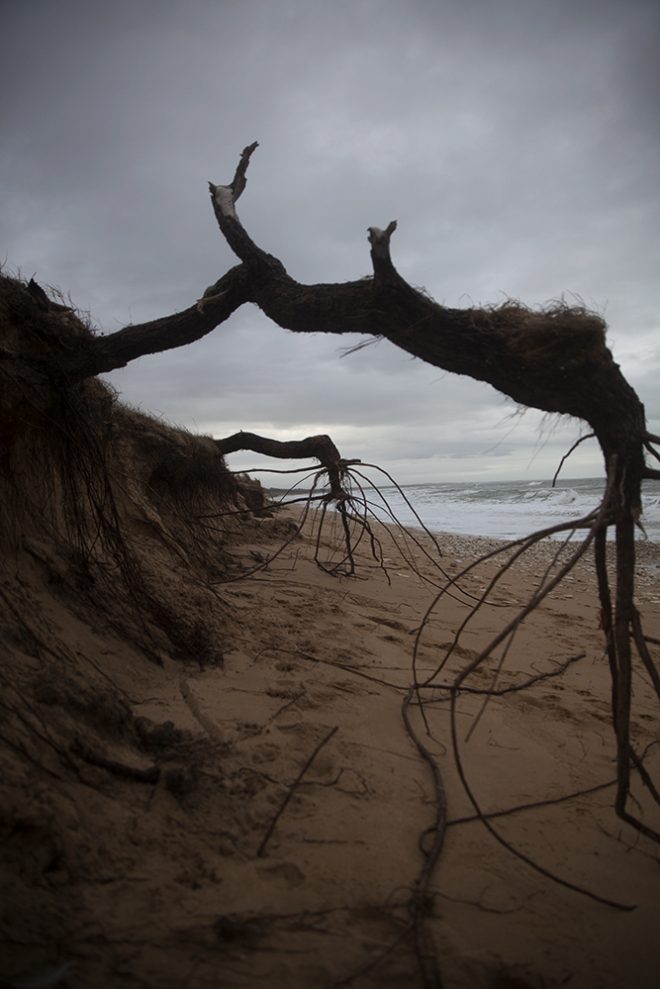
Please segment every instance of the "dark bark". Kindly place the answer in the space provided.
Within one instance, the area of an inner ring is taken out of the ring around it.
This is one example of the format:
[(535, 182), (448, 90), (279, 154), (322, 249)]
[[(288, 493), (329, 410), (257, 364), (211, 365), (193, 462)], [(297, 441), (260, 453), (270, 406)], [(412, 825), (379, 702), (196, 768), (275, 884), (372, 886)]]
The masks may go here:
[(250, 451), (281, 459), (316, 458), (324, 466), (335, 466), (340, 463), (341, 457), (337, 448), (329, 436), (325, 435), (320, 435), (308, 437), (302, 440), (288, 441), (280, 441), (261, 436), (250, 432), (240, 431), (228, 437), (215, 440), (215, 445), (223, 455), (241, 451)]
[(360, 462), (355, 460), (344, 461), (330, 437), (326, 435), (317, 435), (294, 441), (279, 441), (249, 432), (240, 431), (226, 438), (214, 440), (219, 452), (224, 455), (240, 451), (250, 451), (280, 459), (316, 458), (328, 472), (331, 498), (344, 498), (346, 496), (340, 483), (344, 466)]
[(249, 300), (246, 266), (240, 265), (229, 270), (214, 286), (211, 294), (202, 296), (195, 304), (182, 312), (140, 324), (130, 325), (112, 334), (85, 338), (77, 349), (64, 356), (58, 364), (58, 369), (67, 381), (79, 380), (122, 367), (139, 357), (181, 347), (202, 338), (223, 322), (238, 308)]

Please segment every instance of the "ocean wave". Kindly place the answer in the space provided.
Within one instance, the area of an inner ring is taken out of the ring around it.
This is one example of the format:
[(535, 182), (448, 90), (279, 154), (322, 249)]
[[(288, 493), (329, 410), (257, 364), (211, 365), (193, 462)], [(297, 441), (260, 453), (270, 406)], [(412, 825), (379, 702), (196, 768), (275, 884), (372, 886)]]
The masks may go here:
[[(556, 524), (564, 520), (569, 521), (583, 517), (599, 506), (604, 490), (604, 480), (600, 479), (577, 479), (552, 487), (548, 481), (498, 482), (409, 485), (404, 487), (404, 493), (426, 526), (434, 531), (509, 539), (519, 538), (530, 532)], [(651, 482), (654, 487), (643, 496), (643, 522), (650, 541), (660, 542), (660, 483)], [(391, 488), (383, 491), (396, 517), (405, 525), (418, 525), (414, 515), (396, 490)]]

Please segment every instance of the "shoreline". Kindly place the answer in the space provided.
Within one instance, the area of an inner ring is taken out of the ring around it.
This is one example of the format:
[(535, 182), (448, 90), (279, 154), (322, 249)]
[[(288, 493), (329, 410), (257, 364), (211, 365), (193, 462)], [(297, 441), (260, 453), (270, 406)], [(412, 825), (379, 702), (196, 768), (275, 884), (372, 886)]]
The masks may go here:
[[(424, 524), (431, 532), (476, 538), (510, 541), (554, 525), (576, 520), (597, 507), (600, 496), (593, 488), (596, 479), (574, 479), (554, 488), (549, 484), (522, 482), (423, 483), (407, 485), (400, 489), (394, 486), (368, 489), (364, 492), (371, 502), (370, 509), (387, 524), (390, 509), (402, 525), (416, 528)], [(660, 558), (660, 481), (648, 481), (644, 496), (646, 508), (641, 520), (647, 530), (637, 529), (636, 540), (642, 554), (654, 554), (648, 547), (657, 546)], [(282, 488), (266, 488), (268, 496), (283, 497), (287, 490)], [(609, 527), (608, 542), (614, 539), (613, 527)], [(363, 497), (360, 493), (355, 502), (360, 503)], [(420, 521), (414, 518), (414, 510), (418, 513)], [(565, 501), (568, 492), (572, 497)]]
[[(390, 521), (386, 522), (379, 519), (374, 527), (385, 532), (399, 530), (414, 533), (417, 539), (431, 548), (434, 541), (439, 545), (442, 557), (456, 557), (464, 561), (472, 561), (484, 555), (498, 551), (504, 555), (507, 547), (519, 542), (521, 538), (510, 540), (486, 536), (425, 529), (417, 525), (401, 524)], [(635, 540), (635, 548), (637, 564), (636, 579), (637, 596), (640, 602), (660, 602), (660, 543), (640, 537)], [(530, 571), (550, 562), (560, 548), (561, 540), (546, 537), (537, 542), (526, 551), (522, 564), (523, 571)], [(304, 509), (300, 505), (286, 506), (275, 506), (275, 515), (295, 519), (301, 517)], [(595, 575), (592, 550), (588, 550), (576, 565), (578, 571)], [(567, 545), (572, 548), (579, 545), (579, 539), (575, 538)], [(613, 542), (608, 539), (608, 548)]]

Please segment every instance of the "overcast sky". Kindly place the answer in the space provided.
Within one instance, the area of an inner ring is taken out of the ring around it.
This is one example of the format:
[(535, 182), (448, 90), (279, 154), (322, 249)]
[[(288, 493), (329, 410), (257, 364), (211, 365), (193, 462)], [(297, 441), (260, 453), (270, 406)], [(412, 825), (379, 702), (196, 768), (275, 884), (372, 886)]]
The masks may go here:
[[(451, 307), (517, 297), (532, 305), (574, 295), (604, 314), (614, 355), (645, 403), (652, 428), (660, 432), (660, 156), (659, 5), (656, 0), (428, 0), (112, 0), (2, 0), (0, 191), (0, 254), (9, 269), (62, 289), (105, 333), (187, 307), (235, 261), (221, 238), (210, 206), (206, 181), (230, 182), (241, 148), (258, 139), (239, 213), (251, 236), (301, 281), (338, 281), (370, 274), (367, 227), (398, 219), (392, 260), (407, 279)], [(327, 431), (345, 456), (379, 462), (402, 482), (547, 477), (581, 429), (580, 424), (518, 414), (511, 403), (484, 384), (437, 371), (382, 341), (347, 357), (341, 352), (361, 338), (292, 334), (271, 323), (254, 307), (245, 307), (203, 341), (168, 354), (146, 357), (108, 376), (125, 400), (191, 429), (220, 436), (242, 428), (284, 439)], [(591, 442), (582, 446), (564, 470), (568, 478), (601, 474), (598, 451)], [(245, 467), (260, 459), (236, 454), (229, 465)]]

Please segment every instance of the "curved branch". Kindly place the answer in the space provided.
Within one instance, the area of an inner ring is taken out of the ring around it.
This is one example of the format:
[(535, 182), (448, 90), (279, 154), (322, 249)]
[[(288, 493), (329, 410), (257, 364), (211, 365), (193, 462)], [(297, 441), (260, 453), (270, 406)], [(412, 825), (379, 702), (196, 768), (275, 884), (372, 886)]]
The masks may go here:
[(272, 265), (278, 266), (283, 269), (281, 263), (258, 247), (247, 234), (238, 217), (235, 207), (236, 202), (244, 190), (247, 183), (246, 172), (252, 155), (258, 146), (256, 141), (243, 149), (232, 183), (228, 185), (219, 185), (209, 182), (209, 188), (213, 210), (222, 233), (231, 248), (240, 260), (250, 265), (253, 271)]
[(58, 358), (57, 370), (68, 383), (119, 368), (142, 356), (177, 348), (199, 340), (225, 321), (249, 299), (247, 270), (240, 265), (231, 269), (192, 306), (182, 312), (140, 324), (130, 325), (112, 334), (84, 338), (79, 346)]
[(247, 183), (246, 173), (251, 156), (258, 146), (258, 142), (256, 141), (244, 149), (242, 153), (232, 182), (230, 188), (233, 196), (234, 202), (238, 199), (244, 190)]
[(223, 235), (243, 263), (225, 274), (195, 305), (181, 313), (122, 330), (108, 336), (86, 338), (58, 357), (56, 373), (70, 381), (112, 370), (142, 356), (187, 344), (209, 333), (245, 302), (254, 302), (278, 325), (296, 332), (358, 333), (383, 336), (406, 352), (440, 368), (487, 382), (519, 404), (585, 419), (595, 432), (606, 457), (627, 448), (633, 476), (642, 477), (641, 440), (652, 438), (646, 433), (643, 406), (621, 373), (606, 345), (604, 320), (581, 308), (559, 304), (545, 311), (533, 312), (511, 301), (498, 308), (451, 309), (440, 305), (409, 285), (396, 270), (390, 258), (390, 239), (397, 226), (394, 220), (383, 230), (373, 226), (369, 231), (374, 277), (341, 284), (302, 285), (289, 276), (281, 262), (257, 246), (242, 226), (234, 205), (246, 187), (246, 173), (257, 142), (245, 147), (230, 185), (210, 185), (213, 209)]
[(320, 435), (308, 437), (301, 440), (285, 441), (280, 441), (244, 431), (240, 431), (228, 437), (214, 440), (216, 446), (223, 455), (245, 450), (282, 459), (289, 458), (304, 458), (315, 457), (323, 466), (335, 466), (342, 460), (337, 448), (329, 436), (325, 435)]
[(555, 473), (552, 479), (551, 486), (554, 488), (559, 475), (563, 466), (566, 461), (581, 443), (591, 438), (594, 438), (595, 433), (589, 433), (582, 436), (576, 440), (568, 451), (562, 457)]
[(660, 454), (648, 440), (644, 440), (643, 444), (648, 453), (653, 457), (660, 462)]
[(409, 285), (397, 272), (390, 258), (390, 239), (397, 226), (393, 220), (384, 231), (372, 226), (368, 231), (375, 278), (339, 284), (302, 285), (290, 277), (281, 263), (254, 244), (237, 217), (235, 202), (244, 187), (245, 173), (256, 144), (244, 149), (237, 171), (241, 178), (229, 186), (211, 186), (213, 206), (221, 231), (236, 254), (250, 270), (250, 298), (278, 325), (296, 332), (364, 333), (383, 336), (405, 351), (443, 369), (485, 381), (518, 403), (545, 411), (572, 415), (590, 423), (606, 456), (626, 445), (635, 448), (637, 476), (642, 468), (638, 447), (645, 432), (643, 407), (621, 373), (606, 345), (604, 320), (582, 308), (559, 304), (544, 312), (533, 312), (512, 301), (498, 308), (451, 309), (438, 304)]
[(322, 434), (313, 436), (300, 440), (280, 441), (249, 432), (240, 431), (228, 437), (214, 440), (216, 447), (222, 455), (245, 450), (281, 459), (315, 457), (328, 472), (331, 497), (343, 500), (346, 496), (341, 483), (346, 465), (361, 462), (356, 460), (344, 461), (329, 435)]

